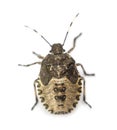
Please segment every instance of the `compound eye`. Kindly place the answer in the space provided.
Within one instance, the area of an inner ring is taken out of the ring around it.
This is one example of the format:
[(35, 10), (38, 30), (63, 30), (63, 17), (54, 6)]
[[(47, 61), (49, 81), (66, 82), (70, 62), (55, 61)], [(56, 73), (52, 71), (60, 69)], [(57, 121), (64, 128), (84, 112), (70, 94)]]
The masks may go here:
[(63, 51), (64, 52), (65, 52), (64, 48)]
[(54, 92), (58, 92), (58, 88), (56, 86), (54, 89)]

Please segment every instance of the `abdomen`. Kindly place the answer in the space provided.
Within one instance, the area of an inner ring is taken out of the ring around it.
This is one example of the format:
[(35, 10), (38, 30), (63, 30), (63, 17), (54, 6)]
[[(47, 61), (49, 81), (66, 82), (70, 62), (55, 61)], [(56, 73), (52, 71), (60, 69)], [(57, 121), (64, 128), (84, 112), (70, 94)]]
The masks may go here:
[(44, 86), (40, 80), (38, 81), (40, 85), (36, 85), (41, 87), (36, 87), (36, 94), (38, 98), (39, 101), (41, 98), (41, 102), (43, 102), (43, 106), (44, 105), (46, 109), (52, 113), (57, 114), (62, 114), (67, 113), (72, 111), (78, 102), (79, 101), (82, 87), (81, 85), (83, 84), (78, 85), (80, 84), (77, 83), (81, 82), (81, 78), (78, 78), (77, 82), (74, 84), (69, 80), (65, 77), (59, 79), (55, 78), (52, 78), (48, 84), (49, 85)]

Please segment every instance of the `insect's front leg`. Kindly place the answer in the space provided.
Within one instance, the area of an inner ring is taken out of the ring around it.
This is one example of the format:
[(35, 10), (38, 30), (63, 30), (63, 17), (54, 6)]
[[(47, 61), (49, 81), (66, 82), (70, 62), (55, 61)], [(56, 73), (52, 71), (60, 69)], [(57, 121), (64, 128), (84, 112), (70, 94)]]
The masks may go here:
[(41, 62), (36, 62), (29, 64), (25, 65), (21, 64), (18, 64), (18, 66), (22, 66), (27, 67), (37, 64), (41, 64)]
[(31, 52), (39, 58), (42, 59), (44, 59), (44, 57), (39, 54), (35, 53), (37, 52)]
[(91, 109), (92, 107), (86, 100), (86, 93), (85, 84), (85, 80), (82, 76), (81, 78), (83, 81), (83, 100), (85, 104), (87, 104)]
[(67, 53), (71, 53), (74, 49), (76, 45), (76, 41), (82, 34), (81, 32), (79, 35), (74, 38), (73, 43), (73, 47), (67, 51)]
[(95, 74), (94, 73), (88, 74), (85, 70), (82, 64), (78, 63), (77, 62), (76, 66), (80, 66), (82, 68), (84, 75), (89, 76), (95, 76)]

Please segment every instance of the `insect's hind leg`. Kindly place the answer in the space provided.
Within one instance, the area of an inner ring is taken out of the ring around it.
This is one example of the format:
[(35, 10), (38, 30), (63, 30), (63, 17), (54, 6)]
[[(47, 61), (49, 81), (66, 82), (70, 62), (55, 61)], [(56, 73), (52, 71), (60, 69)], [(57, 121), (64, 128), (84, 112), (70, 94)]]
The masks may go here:
[(31, 109), (32, 110), (35, 108), (38, 103), (38, 100), (36, 92), (36, 84), (39, 88), (40, 85), (38, 81), (39, 79), (38, 77), (34, 82), (34, 88), (35, 98), (35, 102)]
[(82, 76), (81, 78), (83, 81), (83, 100), (85, 104), (87, 104), (91, 109), (92, 107), (86, 100), (86, 93), (85, 84), (85, 80)]
[(70, 49), (69, 49), (67, 53), (69, 53), (73, 51), (76, 46), (76, 41), (82, 34), (81, 32), (79, 35), (74, 38), (73, 43), (73, 47)]

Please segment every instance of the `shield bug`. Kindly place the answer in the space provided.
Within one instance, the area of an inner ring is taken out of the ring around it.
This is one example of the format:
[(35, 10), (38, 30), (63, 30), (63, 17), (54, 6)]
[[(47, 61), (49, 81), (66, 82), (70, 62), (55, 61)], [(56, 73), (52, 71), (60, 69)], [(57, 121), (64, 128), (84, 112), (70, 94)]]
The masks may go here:
[[(35, 54), (39, 59), (43, 59), (42, 60), (41, 62), (37, 62), (30, 64), (25, 65), (19, 64), (19, 66), (24, 66), (26, 67), (37, 64), (40, 64), (41, 66), (40, 72), (38, 78), (34, 81), (35, 101), (35, 102), (31, 110), (33, 110), (39, 101), (41, 101), (45, 107), (49, 111), (52, 113), (57, 114), (63, 114), (71, 112), (73, 109), (77, 104), (80, 98), (81, 93), (83, 90), (83, 100), (91, 109), (91, 105), (86, 101), (85, 86), (85, 81), (84, 77), (82, 77), (78, 71), (77, 66), (80, 66), (82, 69), (84, 73), (84, 75), (89, 76), (93, 76), (96, 74), (88, 74), (85, 70), (82, 64), (78, 63), (76, 63), (74, 59), (70, 56), (70, 52), (74, 49), (76, 45), (76, 40), (83, 34), (81, 33), (73, 39), (73, 47), (66, 52), (65, 51), (63, 48), (64, 45), (69, 32), (69, 30), (68, 28), (68, 30), (65, 36), (64, 40), (62, 44), (58, 43), (56, 43), (52, 45), (46, 40), (44, 36), (40, 35), (50, 46), (51, 48), (50, 53), (46, 56), (44, 57), (34, 52), (32, 53)], [(35, 29), (29, 28), (31, 27), (25, 26), (28, 28), (32, 30), (37, 33), (38, 33)], [(69, 29), (72, 25), (73, 23), (73, 20), (70, 24)], [(74, 17), (76, 18), (79, 14), (79, 13)]]

